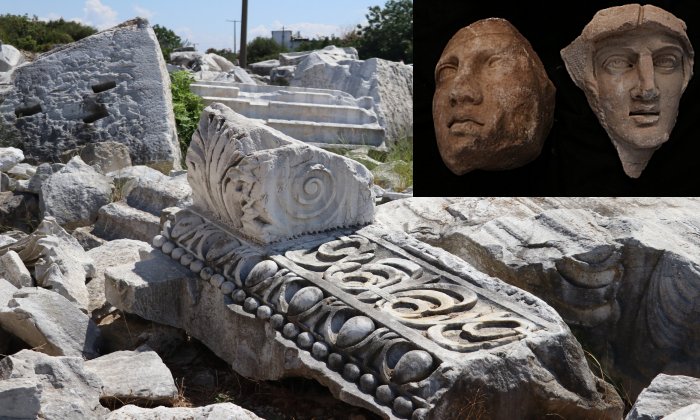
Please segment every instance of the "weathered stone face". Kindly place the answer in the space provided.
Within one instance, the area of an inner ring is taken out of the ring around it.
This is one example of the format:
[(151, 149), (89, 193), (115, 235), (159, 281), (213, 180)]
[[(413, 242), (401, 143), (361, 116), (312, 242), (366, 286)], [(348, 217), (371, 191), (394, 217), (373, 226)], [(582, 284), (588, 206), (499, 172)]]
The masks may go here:
[(461, 175), (476, 169), (501, 170), (519, 167), (535, 159), (539, 154), (552, 123), (554, 104), (554, 87), (547, 77), (543, 66), (527, 41), (510, 23), (502, 19), (485, 19), (462, 29), (449, 41), (435, 69), (436, 90), (433, 100), (433, 116), (439, 151), (444, 162), (453, 173)]
[(656, 150), (668, 140), (675, 123), (680, 99), (692, 74), (694, 52), (686, 35), (684, 22), (667, 12), (654, 6), (625, 5), (602, 10), (597, 13), (578, 38), (561, 52), (571, 78), (585, 91), (589, 103), (617, 149), (625, 173), (632, 178), (639, 177)]

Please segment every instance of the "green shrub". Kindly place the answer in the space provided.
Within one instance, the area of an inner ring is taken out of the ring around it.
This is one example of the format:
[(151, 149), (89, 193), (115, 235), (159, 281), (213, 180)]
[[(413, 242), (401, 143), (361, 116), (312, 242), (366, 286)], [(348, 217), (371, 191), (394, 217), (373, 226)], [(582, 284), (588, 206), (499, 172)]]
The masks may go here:
[(271, 38), (257, 37), (247, 44), (247, 63), (254, 63), (271, 59), (277, 59), (280, 53), (289, 51), (288, 49), (278, 44)]
[(71, 21), (66, 21), (62, 19), (47, 22), (39, 21), (37, 16), (19, 15), (4, 14), (0, 16), (0, 41), (12, 45), (19, 49), (34, 52), (46, 52), (58, 44), (67, 44), (89, 36), (97, 32), (95, 28)]
[(191, 140), (192, 136), (198, 125), (201, 113), (205, 107), (201, 98), (190, 91), (189, 86), (194, 80), (192, 76), (186, 71), (179, 71), (170, 74), (173, 106), (179, 142), (183, 158), (184, 159)]

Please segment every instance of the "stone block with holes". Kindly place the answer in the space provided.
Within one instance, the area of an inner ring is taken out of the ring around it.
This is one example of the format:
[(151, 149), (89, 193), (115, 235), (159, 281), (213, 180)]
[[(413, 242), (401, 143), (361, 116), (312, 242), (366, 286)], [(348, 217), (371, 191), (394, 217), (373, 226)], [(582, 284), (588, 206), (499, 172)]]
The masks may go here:
[(291, 376), (311, 377), (326, 386), (340, 400), (366, 408), (384, 418), (439, 419), (476, 417), (496, 419), (560, 417), (620, 419), (623, 405), (613, 387), (591, 374), (580, 346), (555, 310), (533, 295), (484, 274), (449, 253), (374, 224), (370, 174), (361, 164), (302, 143), (216, 104), (205, 109), (187, 155), (188, 177), (194, 193), (191, 207), (165, 209), (161, 217), (161, 232), (151, 240), (155, 249), (139, 261), (110, 268), (105, 273), (106, 297), (114, 306), (150, 320), (182, 328), (209, 347), (241, 374), (257, 380), (273, 380)]
[(17, 138), (28, 163), (55, 162), (62, 153), (88, 143), (116, 141), (128, 146), (131, 161), (135, 164), (148, 165), (167, 173), (170, 169), (180, 169), (180, 155), (171, 100), (170, 81), (156, 36), (144, 19), (134, 19), (70, 44), (52, 50), (39, 56), (34, 62), (19, 67), (14, 71), (12, 83), (0, 106), (0, 120), (8, 133)]

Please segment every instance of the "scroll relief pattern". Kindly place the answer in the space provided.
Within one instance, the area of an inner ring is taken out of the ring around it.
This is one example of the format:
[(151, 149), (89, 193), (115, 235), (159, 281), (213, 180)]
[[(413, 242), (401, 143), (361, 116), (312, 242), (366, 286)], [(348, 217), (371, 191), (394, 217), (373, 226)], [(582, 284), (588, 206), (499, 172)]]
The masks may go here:
[(362, 165), (345, 158), (305, 144), (267, 127), (256, 125), (222, 105), (214, 104), (205, 109), (187, 154), (188, 180), (192, 186), (194, 205), (197, 210), (253, 240), (265, 243), (329, 229), (370, 223), (373, 218), (373, 201), (370, 189), (371, 175)]
[[(483, 299), (468, 287), (448, 282), (410, 259), (399, 257), (363, 236), (354, 235), (337, 238), (310, 249), (291, 250), (282, 255), (267, 257), (262, 249), (235, 238), (192, 211), (181, 210), (167, 215), (160, 234), (154, 238), (153, 245), (191, 269), (220, 290), (245, 311), (269, 323), (285, 337), (365, 392), (374, 396), (379, 403), (389, 406), (400, 417), (421, 417), (430, 407), (428, 400), (435, 392), (430, 379), (443, 361), (431, 346), (410, 339), (409, 330), (448, 351), (461, 353), (499, 346), (525, 337), (532, 327), (530, 322)], [(333, 287), (349, 294), (355, 302), (332, 293)], [(385, 322), (386, 318), (398, 320), (400, 324)]]

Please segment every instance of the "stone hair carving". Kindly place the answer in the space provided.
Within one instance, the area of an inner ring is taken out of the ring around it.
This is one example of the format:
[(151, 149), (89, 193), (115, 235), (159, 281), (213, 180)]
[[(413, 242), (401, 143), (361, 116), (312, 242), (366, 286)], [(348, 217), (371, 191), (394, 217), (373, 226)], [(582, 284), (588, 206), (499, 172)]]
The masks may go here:
[(257, 124), (237, 114), (223, 105), (215, 103), (205, 109), (187, 154), (188, 179), (193, 191), (194, 209), (258, 242), (270, 242), (289, 238), (302, 234), (355, 225), (371, 223), (373, 219), (373, 199), (370, 188), (372, 181), (371, 173), (359, 163), (305, 144), (268, 127)]
[(438, 147), (442, 158), (448, 168), (458, 176), (477, 169), (490, 170), (504, 170), (516, 168), (528, 163), (539, 155), (553, 122), (555, 88), (549, 79), (539, 58), (527, 40), (506, 20), (492, 18), (478, 21), (458, 31), (449, 42), (445, 48), (435, 70), (436, 91), (433, 100), (433, 116)]
[(692, 76), (694, 52), (686, 33), (686, 24), (672, 14), (652, 5), (629, 4), (599, 11), (571, 44), (562, 50), (561, 54), (571, 78), (585, 92), (588, 102), (616, 148), (626, 174), (633, 178), (639, 177), (654, 153), (669, 137), (676, 120), (680, 98)]

